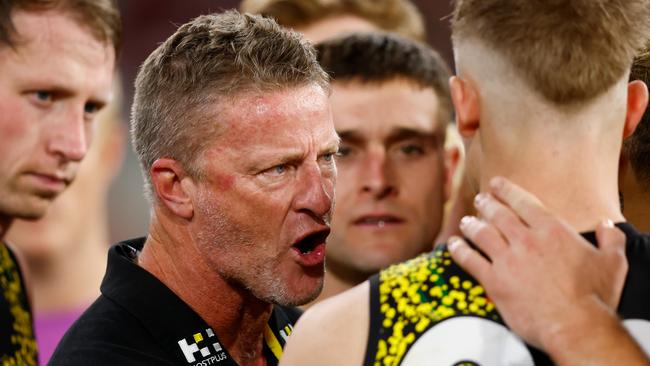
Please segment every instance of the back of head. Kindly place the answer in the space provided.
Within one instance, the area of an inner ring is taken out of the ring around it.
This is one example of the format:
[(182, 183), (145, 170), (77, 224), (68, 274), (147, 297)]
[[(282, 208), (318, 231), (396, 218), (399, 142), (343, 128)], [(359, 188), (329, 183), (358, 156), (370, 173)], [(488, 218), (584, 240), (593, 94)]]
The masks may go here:
[(410, 0), (243, 0), (240, 7), (243, 12), (255, 13), (274, 18), (282, 25), (288, 27), (303, 27), (327, 18), (342, 15), (354, 15), (368, 21), (383, 30), (397, 33), (410, 38), (422, 41), (426, 38), (424, 22), (421, 14)]
[(77, 22), (88, 29), (96, 39), (114, 47), (115, 52), (118, 56), (121, 45), (121, 38), (122, 34), (120, 14), (115, 0), (0, 0), (0, 44), (13, 47), (21, 40), (16, 33), (12, 18), (13, 11), (32, 11), (36, 12), (47, 11), (58, 11), (69, 15)]
[(190, 176), (200, 177), (202, 171), (194, 162), (214, 136), (219, 133), (218, 108), (223, 101), (245, 93), (269, 92), (315, 84), (328, 89), (327, 76), (318, 64), (313, 48), (297, 33), (282, 28), (272, 20), (259, 16), (229, 11), (224, 13), (201, 16), (183, 25), (151, 54), (141, 67), (137, 79), (131, 119), (132, 125), (132, 142), (138, 155), (145, 178), (147, 195), (152, 199), (149, 170), (155, 160), (164, 157), (178, 160)]
[(589, 101), (602, 94), (626, 75), (633, 59), (650, 34), (650, 1), (644, 0), (456, 0), (452, 24), (454, 44), (468, 39), (478, 41), (503, 56), (520, 77), (546, 100), (557, 105), (570, 105)]
[(386, 33), (366, 33), (352, 35), (322, 42), (316, 45), (319, 61), (324, 70), (329, 74), (333, 82), (356, 82), (372, 84), (379, 84), (396, 79), (402, 79), (421, 88), (430, 88), (434, 90), (440, 102), (439, 119), (443, 124), (451, 120), (452, 108), (448, 84), (450, 73), (448, 67), (438, 53), (426, 45), (399, 36)]
[[(650, 107), (645, 113), (638, 125), (634, 133), (624, 141), (624, 149), (629, 159), (636, 178), (641, 186), (650, 192)], [(630, 80), (640, 80), (646, 83), (646, 85), (650, 85), (650, 47), (648, 47), (635, 58), (630, 76)]]

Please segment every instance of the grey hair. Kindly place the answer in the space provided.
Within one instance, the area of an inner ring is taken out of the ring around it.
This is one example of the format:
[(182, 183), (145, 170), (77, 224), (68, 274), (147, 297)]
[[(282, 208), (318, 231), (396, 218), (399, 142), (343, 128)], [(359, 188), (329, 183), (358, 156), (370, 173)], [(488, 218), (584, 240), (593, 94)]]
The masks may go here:
[(139, 158), (145, 181), (145, 193), (150, 201), (153, 197), (149, 171), (155, 160), (165, 157), (179, 161), (190, 176), (201, 178), (201, 169), (195, 161), (221, 130), (218, 121), (219, 108), (225, 101), (247, 93), (269, 92), (315, 84), (328, 91), (329, 85), (328, 76), (319, 65), (313, 47), (297, 33), (280, 27), (274, 20), (255, 15), (243, 14), (233, 10), (222, 13), (200, 16), (183, 25), (148, 57), (141, 67), (136, 80), (131, 119), (132, 144)]

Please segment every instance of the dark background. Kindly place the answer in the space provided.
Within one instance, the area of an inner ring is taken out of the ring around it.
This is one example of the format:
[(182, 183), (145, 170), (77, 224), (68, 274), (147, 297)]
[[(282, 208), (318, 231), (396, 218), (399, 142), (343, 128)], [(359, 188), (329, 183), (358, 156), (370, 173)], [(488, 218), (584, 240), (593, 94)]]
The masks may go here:
[[(178, 26), (199, 15), (234, 8), (239, 4), (239, 0), (118, 0), (123, 19), (124, 31), (124, 42), (119, 64), (124, 90), (124, 108), (123, 118), (126, 123), (133, 93), (133, 82), (139, 66), (149, 54), (160, 43), (173, 33)], [(109, 199), (110, 221), (110, 238), (112, 242), (146, 234), (148, 219), (148, 206), (143, 197), (141, 173), (136, 159), (130, 146), (121, 173), (112, 186)], [(428, 43), (438, 50), (451, 66), (452, 59), (448, 16), (451, 12), (450, 0), (413, 0), (423, 14), (426, 22)]]

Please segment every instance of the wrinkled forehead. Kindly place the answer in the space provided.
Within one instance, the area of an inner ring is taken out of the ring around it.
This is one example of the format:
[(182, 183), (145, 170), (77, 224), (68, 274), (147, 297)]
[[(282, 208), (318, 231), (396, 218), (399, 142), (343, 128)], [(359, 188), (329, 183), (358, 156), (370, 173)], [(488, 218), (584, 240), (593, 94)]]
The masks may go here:
[(314, 84), (304, 86), (283, 88), (279, 90), (262, 92), (258, 91), (241, 93), (227, 98), (221, 101), (221, 122), (223, 122), (223, 136), (239, 143), (253, 143), (257, 139), (280, 138), (280, 134), (290, 136), (290, 132), (317, 136), (329, 134), (333, 129), (328, 94), (321, 86)]

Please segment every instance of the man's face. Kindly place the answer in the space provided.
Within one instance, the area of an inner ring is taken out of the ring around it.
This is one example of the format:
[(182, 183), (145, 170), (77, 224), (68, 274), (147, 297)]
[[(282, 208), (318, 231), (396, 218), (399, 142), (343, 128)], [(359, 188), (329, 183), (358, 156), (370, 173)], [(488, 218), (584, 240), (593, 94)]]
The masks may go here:
[(56, 11), (40, 12), (29, 12), (17, 11), (11, 16), (17, 31), (16, 48), (6, 46), (0, 47), (0, 134), (3, 142), (0, 146), (0, 216), (28, 218), (37, 218), (43, 215), (50, 202), (68, 186), (75, 176), (78, 164), (86, 152), (95, 114), (110, 98), (114, 59), (114, 50), (91, 36), (90, 32), (80, 26), (68, 16)]
[(329, 229), (336, 173), (334, 155), (338, 148), (338, 137), (334, 129), (327, 95), (319, 86), (310, 86), (264, 94), (237, 96), (220, 114), (220, 123), (224, 123), (224, 131), (204, 153), (199, 163), (204, 178), (199, 181), (195, 204), (196, 238), (200, 253), (223, 278), (252, 292), (255, 297), (278, 304), (300, 304), (310, 301), (321, 292), (324, 270), (325, 242)]
[(395, 80), (379, 84), (341, 83), (334, 82), (331, 100), (335, 127), (342, 140), (337, 160), (338, 176), (336, 195), (336, 205), (328, 248), (328, 270), (367, 275), (373, 273), (390, 264), (404, 260), (430, 249), (441, 225), (447, 180), (444, 167), (444, 139), (445, 123), (438, 121), (438, 99), (433, 89), (423, 89), (401, 80)]

